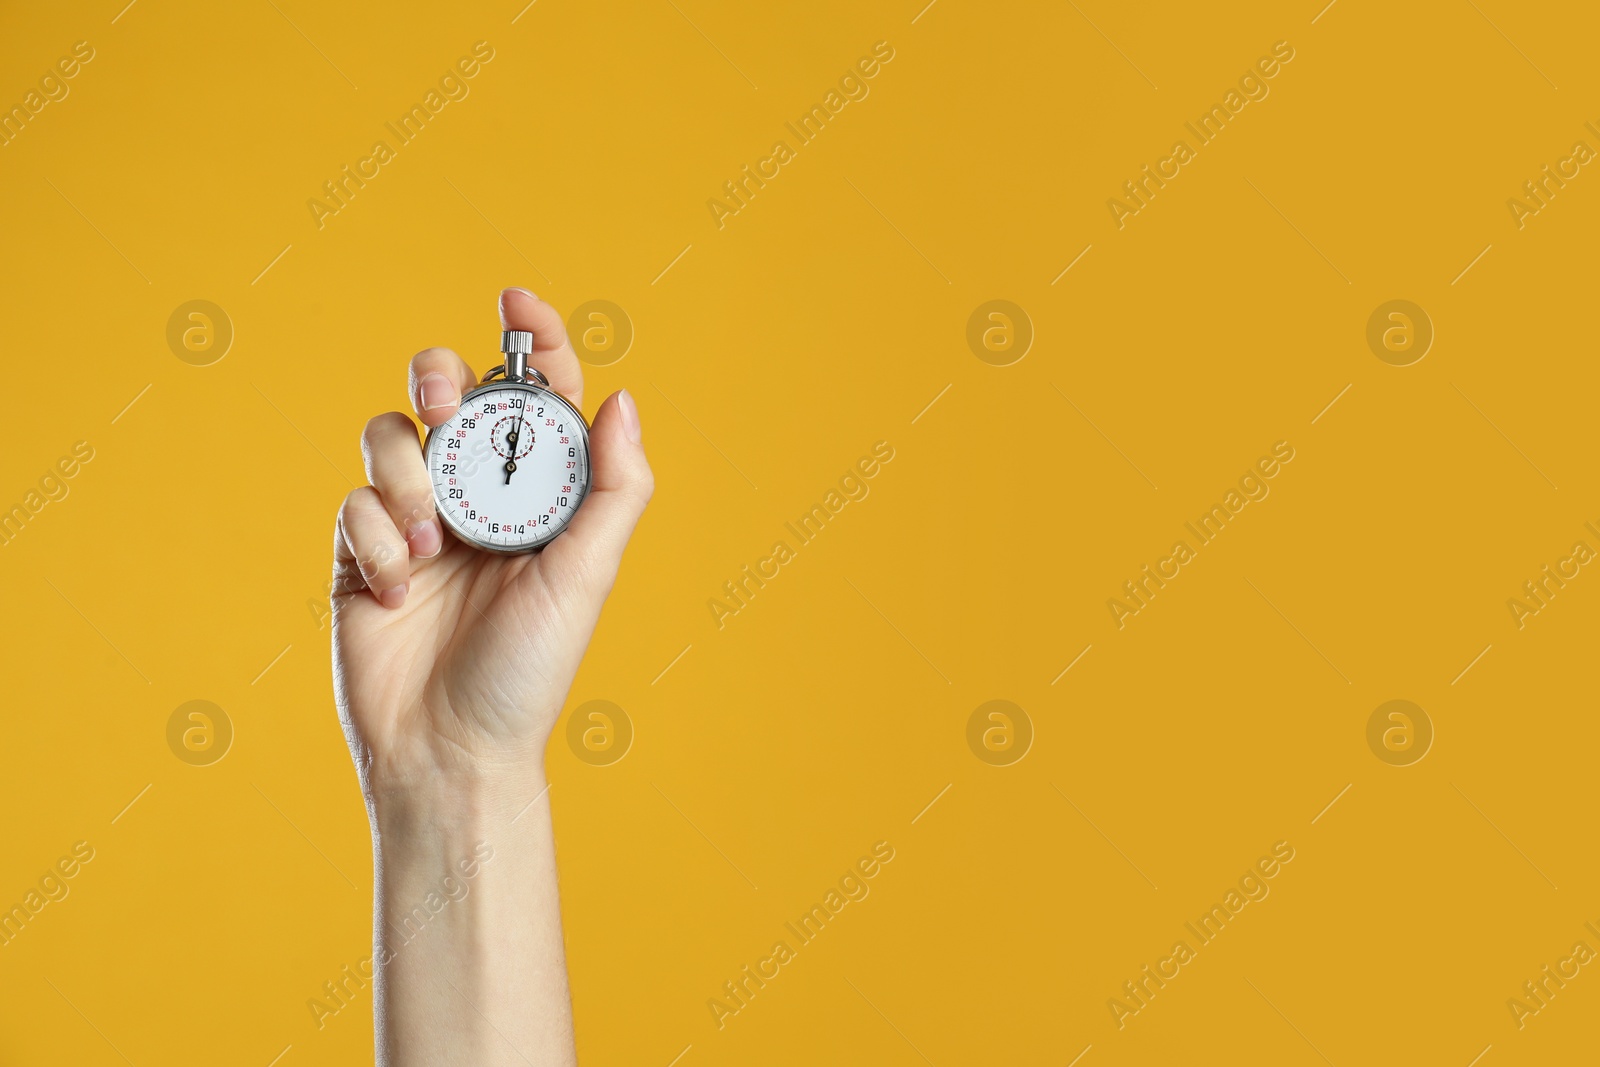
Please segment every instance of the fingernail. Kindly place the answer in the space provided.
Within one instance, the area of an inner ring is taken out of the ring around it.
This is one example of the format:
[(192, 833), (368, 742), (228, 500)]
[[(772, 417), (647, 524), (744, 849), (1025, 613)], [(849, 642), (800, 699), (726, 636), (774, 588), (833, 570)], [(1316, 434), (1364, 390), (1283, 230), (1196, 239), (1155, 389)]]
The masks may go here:
[(408, 589), (408, 583), (396, 586), (382, 592), (379, 597), (380, 603), (386, 608), (393, 610), (403, 605)]
[(437, 519), (430, 518), (413, 524), (408, 527), (406, 535), (412, 557), (420, 559), (431, 558), (439, 553), (442, 548), (442, 532)]
[(642, 435), (638, 412), (634, 401), (629, 392), (625, 389), (618, 393), (619, 409), (625, 434), (632, 443), (639, 444)]
[(538, 299), (537, 295), (530, 290), (526, 288), (518, 286), (513, 286), (511, 287), (507, 287), (507, 291), (513, 291), (522, 293), (532, 299)]
[(444, 375), (431, 372), (420, 380), (419, 389), (422, 410), (426, 411), (455, 404), (457, 400), (455, 388)]

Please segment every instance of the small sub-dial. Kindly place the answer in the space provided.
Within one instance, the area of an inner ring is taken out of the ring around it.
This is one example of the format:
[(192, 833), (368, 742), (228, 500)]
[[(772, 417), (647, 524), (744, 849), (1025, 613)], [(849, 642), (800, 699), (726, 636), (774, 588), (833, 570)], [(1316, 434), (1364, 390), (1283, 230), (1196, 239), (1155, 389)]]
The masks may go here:
[(528, 456), (534, 444), (534, 433), (532, 427), (525, 418), (519, 415), (507, 415), (494, 424), (491, 434), (491, 440), (494, 450), (502, 457), (508, 459), (522, 459)]

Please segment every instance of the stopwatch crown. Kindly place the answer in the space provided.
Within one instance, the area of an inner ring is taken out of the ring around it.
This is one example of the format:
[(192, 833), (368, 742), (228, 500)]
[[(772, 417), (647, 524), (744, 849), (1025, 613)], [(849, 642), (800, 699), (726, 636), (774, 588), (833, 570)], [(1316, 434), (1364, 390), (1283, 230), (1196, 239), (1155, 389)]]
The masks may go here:
[(532, 332), (526, 331), (503, 331), (502, 338), (501, 351), (506, 354), (518, 354), (526, 356), (532, 353), (534, 336)]

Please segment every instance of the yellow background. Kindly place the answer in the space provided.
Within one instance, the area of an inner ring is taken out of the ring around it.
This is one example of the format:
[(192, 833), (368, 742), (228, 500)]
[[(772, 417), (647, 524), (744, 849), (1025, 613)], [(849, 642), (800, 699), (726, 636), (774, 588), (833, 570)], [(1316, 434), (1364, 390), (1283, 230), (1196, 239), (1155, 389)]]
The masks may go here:
[[(610, 699), (634, 722), (633, 750), (611, 767), (580, 763), (560, 727), (548, 753), (580, 1052), (589, 1064), (1014, 1063), (1552, 1064), (1593, 1058), (1600, 980), (1588, 967), (1520, 1031), (1504, 1003), (1600, 921), (1600, 867), (1593, 842), (1593, 648), (1600, 584), (1586, 569), (1520, 631), (1505, 603), (1600, 520), (1593, 452), (1593, 256), (1600, 183), (1586, 168), (1520, 231), (1505, 204), (1600, 119), (1592, 11), (1504, 3), (1171, 5), (671, 2), (393, 5), (358, 11), (294, 0), (217, 4), (11, 5), (0, 19), (0, 100), (9, 108), (79, 39), (97, 54), (0, 156), (0, 322), (9, 426), (0, 507), (18, 503), (79, 439), (96, 455), (0, 554), (7, 607), (0, 902), (9, 908), (79, 839), (97, 855), (0, 955), (0, 1064), (347, 1064), (371, 1057), (369, 994), (317, 1028), (305, 1002), (371, 949), (367, 821), (331, 704), (327, 629), (318, 620), (337, 502), (362, 477), (357, 435), (370, 414), (407, 405), (404, 362), (419, 347), (448, 344), (482, 370), (496, 361), (495, 290), (521, 283), (564, 310), (601, 298), (626, 308), (637, 334), (623, 361), (589, 371), (588, 412), (624, 384), (637, 396), (659, 486), (567, 706)], [(871, 888), (719, 1032), (705, 1004), (880, 839), (897, 851)], [(719, 631), (706, 605), (880, 439), (896, 449), (870, 489)], [(1281, 839), (1297, 858), (1121, 1031), (1105, 1003)], [(1121, 631), (1105, 604), (1280, 439), (1297, 458)], [(896, 52), (855, 102), (721, 230), (705, 204), (882, 39)], [(1296, 55), (1228, 128), (1120, 231), (1105, 204), (1282, 39)], [(481, 39), (496, 51), (469, 88), (320, 230), (305, 205)], [(1397, 297), (1426, 309), (1437, 337), (1421, 363), (1394, 368), (1367, 348), (1368, 315)], [(1421, 763), (1390, 767), (1366, 746), (1367, 717), (1391, 698), (1424, 707), (1437, 735)], [(223, 707), (237, 734), (220, 763), (186, 766), (166, 746), (168, 716), (195, 698)], [(167, 317), (193, 298), (216, 302), (237, 331), (225, 359), (197, 368), (168, 349)], [(991, 698), (1023, 707), (1036, 735), (1020, 763), (987, 766), (966, 745), (968, 716)], [(1022, 361), (996, 368), (968, 349), (967, 318), (991, 298), (1025, 308), (1036, 337)]]

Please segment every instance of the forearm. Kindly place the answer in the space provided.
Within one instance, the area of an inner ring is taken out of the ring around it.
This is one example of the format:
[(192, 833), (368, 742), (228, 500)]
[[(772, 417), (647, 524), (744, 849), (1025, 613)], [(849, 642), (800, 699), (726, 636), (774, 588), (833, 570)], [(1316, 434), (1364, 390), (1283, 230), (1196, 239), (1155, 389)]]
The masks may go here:
[(374, 788), (370, 804), (374, 837), (375, 903), (374, 959), (377, 1062), (383, 1067), (537, 1065), (567, 1065), (576, 1063), (561, 925), (549, 797), (541, 766), (536, 775), (510, 784), (481, 781), (468, 785), (438, 781), (392, 790)]

